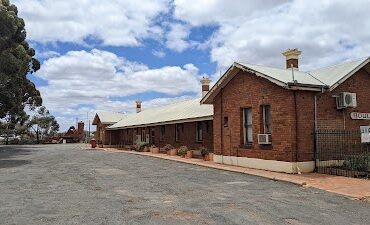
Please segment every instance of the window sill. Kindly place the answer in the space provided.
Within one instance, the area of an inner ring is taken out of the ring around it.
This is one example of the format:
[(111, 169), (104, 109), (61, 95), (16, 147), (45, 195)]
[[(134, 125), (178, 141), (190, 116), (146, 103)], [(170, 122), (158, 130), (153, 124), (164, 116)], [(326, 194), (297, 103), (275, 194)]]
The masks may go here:
[(200, 140), (196, 140), (195, 143), (203, 143), (203, 140), (198, 141)]
[(239, 146), (240, 148), (245, 149), (252, 149), (253, 148), (253, 144), (251, 143), (249, 144), (243, 144)]
[(261, 145), (261, 143), (259, 146), (261, 150), (272, 150), (273, 148), (272, 144), (265, 144)]

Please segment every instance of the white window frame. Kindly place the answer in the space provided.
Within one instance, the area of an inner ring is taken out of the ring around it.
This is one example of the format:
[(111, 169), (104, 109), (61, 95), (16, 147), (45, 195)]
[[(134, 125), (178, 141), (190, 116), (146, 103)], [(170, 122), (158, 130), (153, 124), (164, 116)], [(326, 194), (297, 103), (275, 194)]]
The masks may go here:
[[(165, 125), (161, 125), (160, 128), (160, 141), (164, 141), (165, 137), (165, 129), (166, 129)], [(162, 129), (163, 127), (163, 131)]]
[[(245, 145), (254, 143), (253, 142), (253, 115), (252, 108), (251, 107), (247, 108), (243, 108), (243, 142)], [(250, 117), (251, 121), (246, 121), (246, 117), (247, 118), (245, 114), (247, 112), (251, 114)], [(251, 135), (249, 137), (249, 133), (250, 131)], [(250, 129), (250, 130), (248, 129), (249, 127)], [(250, 139), (248, 138), (251, 137)]]
[(196, 121), (196, 141), (198, 142), (202, 142), (203, 140), (203, 122), (198, 121), (197, 123)]
[(180, 142), (181, 138), (180, 134), (181, 132), (180, 128), (183, 129), (181, 126), (183, 126), (183, 125), (179, 123), (180, 124), (175, 124), (175, 140), (176, 142)]
[(141, 140), (142, 142), (146, 142), (146, 133), (144, 128), (142, 128), (141, 131)]
[[(272, 125), (271, 116), (271, 106), (269, 105), (262, 105), (262, 109), (263, 121), (262, 119), (263, 127), (263, 133), (266, 134), (271, 134), (272, 132), (271, 123)], [(268, 120), (267, 122), (268, 118), (270, 120), (269, 123), (269, 129), (268, 126)], [(266, 111), (267, 106), (269, 109), (269, 111)], [(269, 115), (266, 114), (269, 113)]]

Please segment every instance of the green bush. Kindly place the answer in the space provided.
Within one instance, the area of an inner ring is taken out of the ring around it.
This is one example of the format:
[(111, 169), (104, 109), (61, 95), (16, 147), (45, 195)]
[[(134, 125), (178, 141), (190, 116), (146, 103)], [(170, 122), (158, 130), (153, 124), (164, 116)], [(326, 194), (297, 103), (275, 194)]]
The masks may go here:
[(209, 154), (209, 149), (205, 147), (200, 147), (199, 149), (201, 153), (202, 156), (204, 156), (208, 154)]
[(35, 144), (35, 141), (30, 139), (21, 139), (18, 144), (23, 145), (30, 145)]
[(181, 146), (178, 150), (178, 155), (181, 156), (185, 156), (188, 150), (189, 149), (185, 146)]
[(357, 171), (370, 171), (370, 154), (366, 154), (362, 155), (354, 155), (348, 156), (345, 160), (343, 164), (343, 168), (345, 169)]

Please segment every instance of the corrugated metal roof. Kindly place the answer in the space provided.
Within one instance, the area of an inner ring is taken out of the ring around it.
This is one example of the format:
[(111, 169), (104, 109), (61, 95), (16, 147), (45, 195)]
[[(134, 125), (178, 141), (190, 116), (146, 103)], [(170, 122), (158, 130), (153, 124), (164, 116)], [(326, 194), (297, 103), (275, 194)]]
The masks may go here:
[(299, 71), (298, 70), (286, 69), (275, 68), (257, 65), (241, 63), (237, 63), (239, 64), (256, 72), (257, 72), (281, 82), (285, 84), (285, 85), (289, 83), (293, 83), (293, 76), (297, 83), (303, 84), (318, 85), (325, 85), (324, 83), (312, 76), (311, 76), (305, 72)]
[[(370, 57), (365, 57), (367, 58), (363, 58), (323, 68), (306, 72), (300, 71), (293, 71), (294, 75), (294, 79), (300, 84), (317, 85), (323, 85), (331, 87), (337, 83), (343, 78), (355, 71), (360, 67), (369, 62)], [(291, 69), (282, 69), (243, 63), (237, 63), (247, 68), (275, 79), (283, 83), (287, 84), (293, 82), (293, 75)]]
[[(319, 91), (323, 88), (329, 88), (330, 91), (334, 89), (362, 67), (369, 64), (370, 60), (370, 57), (360, 59), (335, 65), (328, 67), (306, 72), (288, 69), (281, 69), (257, 65), (235, 62), (216, 83), (201, 101), (202, 104), (212, 104), (213, 99), (224, 86), (237, 74), (236, 69), (244, 70), (265, 78), (274, 83), (282, 87), (287, 88), (310, 90), (315, 90)], [(294, 72), (294, 79), (296, 82), (293, 81), (293, 74)]]
[(125, 114), (121, 113), (109, 112), (97, 112), (94, 119), (93, 124), (94, 125), (96, 125), (97, 121), (97, 116), (101, 122), (101, 123), (106, 124), (112, 124), (116, 123), (122, 119), (124, 118)]
[(109, 127), (108, 129), (117, 129), (127, 127), (136, 127), (144, 125), (153, 125), (164, 124), (173, 122), (188, 121), (192, 121), (209, 119), (213, 118), (213, 105), (200, 105), (200, 99), (194, 99), (190, 100), (174, 103), (168, 105), (150, 109), (144, 110), (139, 113), (134, 113), (126, 115), (124, 119)]
[(348, 75), (353, 75), (350, 73), (357, 71), (358, 68), (368, 63), (370, 58), (366, 57), (367, 58), (363, 58), (356, 60), (343, 63), (327, 67), (318, 69), (317, 70), (309, 71), (308, 73), (314, 76), (319, 79), (327, 85), (331, 87), (335, 85), (335, 84), (339, 82)]

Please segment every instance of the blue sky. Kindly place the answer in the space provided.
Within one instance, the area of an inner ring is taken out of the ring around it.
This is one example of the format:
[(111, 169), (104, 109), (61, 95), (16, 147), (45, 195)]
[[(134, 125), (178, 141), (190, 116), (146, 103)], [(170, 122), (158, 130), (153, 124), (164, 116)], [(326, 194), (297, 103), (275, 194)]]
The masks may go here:
[(86, 112), (92, 117), (97, 110), (129, 113), (135, 110), (134, 100), (139, 99), (143, 100), (143, 109), (200, 96), (200, 78), (207, 75), (214, 83), (224, 71), (235, 61), (245, 62), (283, 68), (285, 63), (281, 53), (288, 48), (298, 48), (303, 51), (300, 63), (301, 70), (308, 70), (352, 59), (368, 56), (370, 51), (369, 22), (367, 18), (370, 0), (347, 1), (349, 0), (322, 1), (286, 0), (247, 1), (241, 0), (228, 1), (224, 0), (191, 1), (179, 0), (144, 0), (139, 3), (133, 0), (102, 1), (96, 0), (83, 1), (61, 0), (14, 0), (10, 2), (17, 5), (20, 16), (25, 19), (28, 38), (31, 46), (35, 48), (42, 65), (37, 73), (29, 76), (41, 92), (45, 105), (57, 118), (63, 132), (75, 123), (76, 118), (86, 121)]

